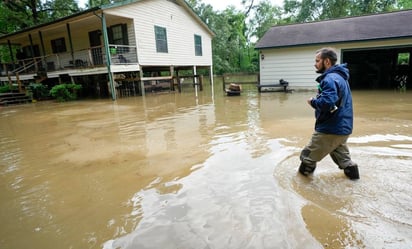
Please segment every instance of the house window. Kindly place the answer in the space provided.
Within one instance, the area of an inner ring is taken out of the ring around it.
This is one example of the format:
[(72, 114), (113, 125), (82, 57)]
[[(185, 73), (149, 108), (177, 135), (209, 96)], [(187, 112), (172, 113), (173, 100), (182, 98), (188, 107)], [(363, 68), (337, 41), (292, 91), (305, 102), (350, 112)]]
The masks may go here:
[(26, 46), (22, 48), (23, 53), (23, 57), (26, 58), (39, 57), (40, 55), (40, 50), (38, 45), (35, 45), (31, 46)]
[(110, 44), (123, 45), (129, 45), (128, 40), (127, 25), (125, 24), (118, 24), (120, 25), (115, 25), (110, 27), (108, 30), (109, 42)]
[(123, 39), (122, 26), (120, 25), (116, 25), (111, 28), (112, 30), (112, 36), (113, 44), (124, 45), (123, 43)]
[(164, 53), (168, 53), (167, 38), (166, 28), (155, 26), (155, 30), (156, 48), (157, 52)]
[(51, 39), (52, 52), (55, 53), (60, 53), (65, 52), (67, 51), (66, 47), (65, 40), (64, 38), (60, 38), (52, 40)]
[[(127, 25), (125, 24), (120, 24), (112, 26), (108, 29), (108, 32), (109, 44), (120, 45), (128, 45), (128, 38)], [(118, 47), (117, 48), (117, 53), (124, 53), (129, 51), (129, 48), (126, 46), (120, 46)]]
[(198, 56), (202, 56), (202, 37), (198, 35), (194, 35), (195, 51), (195, 55)]

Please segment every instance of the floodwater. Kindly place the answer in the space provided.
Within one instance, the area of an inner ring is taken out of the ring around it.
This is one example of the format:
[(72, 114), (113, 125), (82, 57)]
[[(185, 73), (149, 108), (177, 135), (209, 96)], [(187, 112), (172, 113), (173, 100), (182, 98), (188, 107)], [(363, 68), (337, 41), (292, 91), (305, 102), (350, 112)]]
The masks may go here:
[(349, 142), (353, 160), (359, 164), (361, 177), (359, 181), (349, 181), (328, 157), (320, 163), (313, 177), (306, 178), (296, 174), (299, 152), (309, 139), (313, 130), (313, 112), (305, 100), (315, 93), (308, 91), (257, 93), (256, 88), (245, 89), (241, 96), (233, 97), (224, 96), (220, 87), (216, 87), (213, 95), (209, 86), (197, 95), (192, 88), (185, 88), (182, 93), (149, 94), (145, 97), (134, 97), (116, 100), (89, 100), (64, 103), (42, 102), (0, 108), (0, 248), (9, 249), (102, 248), (106, 249), (147, 248), (185, 249), (304, 248), (412, 248), (412, 92), (401, 93), (392, 91), (354, 91), (355, 128)]

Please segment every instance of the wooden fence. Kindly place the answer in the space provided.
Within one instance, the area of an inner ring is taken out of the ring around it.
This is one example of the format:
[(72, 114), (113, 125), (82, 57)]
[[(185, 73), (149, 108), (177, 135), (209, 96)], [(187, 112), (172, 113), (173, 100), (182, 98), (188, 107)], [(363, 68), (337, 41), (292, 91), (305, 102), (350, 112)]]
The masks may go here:
[(259, 73), (234, 73), (230, 74), (223, 74), (223, 91), (225, 91), (227, 87), (227, 85), (233, 84), (244, 85), (258, 85), (260, 81), (260, 78)]

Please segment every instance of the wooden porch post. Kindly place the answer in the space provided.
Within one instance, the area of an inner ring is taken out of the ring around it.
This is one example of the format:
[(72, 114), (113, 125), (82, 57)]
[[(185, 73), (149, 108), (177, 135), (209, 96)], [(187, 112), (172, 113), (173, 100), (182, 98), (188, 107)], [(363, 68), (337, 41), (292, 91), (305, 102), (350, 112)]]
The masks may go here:
[(172, 91), (174, 84), (174, 67), (172, 66), (170, 66), (170, 73), (171, 79), (170, 84), (170, 88)]
[(141, 92), (142, 96), (145, 96), (145, 94), (144, 81), (142, 80), (143, 78), (143, 70), (142, 66), (139, 65), (140, 69), (139, 71), (140, 79), (140, 84)]
[(24, 92), (22, 90), (22, 85), (19, 77), (19, 73), (16, 73), (16, 80), (18, 84), (19, 92), (20, 93)]
[[(8, 46), (11, 59), (13, 63), (13, 71), (15, 68), (15, 63), (16, 63), (15, 59), (16, 59), (13, 53), (12, 46), (10, 40), (6, 41), (8, 42)], [(7, 67), (7, 74), (9, 74), (9, 70)], [(10, 86), (11, 88), (11, 79), (9, 80)]]
[[(181, 91), (180, 84), (179, 69), (177, 69), (176, 72), (176, 77), (175, 81), (176, 80), (175, 82), (178, 88), (179, 94)], [(175, 85), (173, 85), (173, 91), (175, 91)]]
[(34, 65), (36, 73), (38, 70), (38, 66), (36, 61), (35, 60), (34, 48), (33, 39), (31, 34), (29, 34), (30, 47), (31, 55)]
[(74, 53), (72, 39), (70, 25), (68, 22), (66, 25), (68, 35), (70, 50), (72, 60), (73, 64), (74, 66), (75, 64), (74, 57)]
[(197, 71), (197, 67), (195, 66), (193, 66), (193, 73), (194, 77), (193, 77), (195, 88), (195, 93), (197, 99), (198, 96), (198, 86)]
[(12, 88), (12, 81), (9, 73), (7, 73), (8, 78), (9, 82), (9, 86), (11, 90)]
[(211, 87), (212, 95), (212, 99), (214, 96), (214, 84), (213, 69), (213, 65), (211, 65), (209, 70), (209, 74)]
[(40, 52), (43, 54), (41, 54), (44, 67), (46, 68), (46, 73), (48, 70), (47, 65), (47, 61), (45, 55), (46, 57), (46, 52), (44, 44), (43, 35), (42, 37), (42, 33), (43, 32), (39, 31), (39, 35), (41, 46), (42, 51)]

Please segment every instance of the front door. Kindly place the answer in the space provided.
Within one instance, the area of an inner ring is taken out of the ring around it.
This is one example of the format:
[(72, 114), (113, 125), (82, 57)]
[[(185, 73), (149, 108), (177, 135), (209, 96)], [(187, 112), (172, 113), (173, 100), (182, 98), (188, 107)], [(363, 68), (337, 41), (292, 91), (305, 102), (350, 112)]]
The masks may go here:
[(96, 30), (88, 33), (89, 35), (89, 41), (91, 49), (92, 58), (93, 62), (93, 65), (102, 65), (103, 63), (103, 59), (101, 37), (102, 33), (100, 30)]

